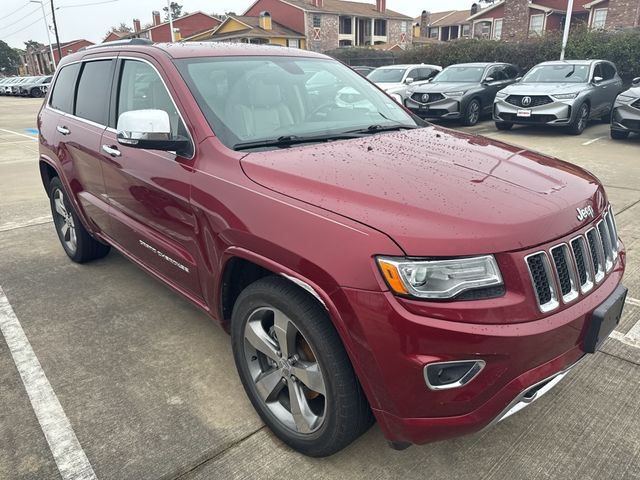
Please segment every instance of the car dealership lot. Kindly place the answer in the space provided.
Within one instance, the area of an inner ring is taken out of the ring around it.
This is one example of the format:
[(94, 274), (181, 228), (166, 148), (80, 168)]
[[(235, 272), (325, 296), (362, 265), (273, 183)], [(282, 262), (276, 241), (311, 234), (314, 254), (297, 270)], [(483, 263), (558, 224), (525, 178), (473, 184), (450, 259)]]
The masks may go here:
[[(627, 248), (628, 262), (625, 284), (630, 290), (622, 323), (599, 352), (580, 363), (559, 386), (540, 401), (490, 430), (475, 435), (397, 452), (389, 449), (376, 426), (346, 450), (326, 459), (308, 459), (288, 449), (263, 426), (244, 393), (233, 364), (229, 337), (202, 313), (113, 251), (105, 259), (83, 266), (71, 263), (61, 248), (50, 219), (48, 202), (38, 174), (35, 116), (40, 100), (5, 97), (0, 98), (0, 187), (3, 203), (0, 214), (0, 286), (11, 306), (97, 479), (217, 478), (456, 478), (640, 478), (640, 182), (640, 136), (617, 142), (608, 138), (608, 124), (592, 124), (582, 136), (572, 137), (560, 131), (517, 127), (508, 132), (498, 132), (489, 120), (467, 130), (550, 154), (588, 168), (604, 182), (617, 215), (619, 229)], [(0, 339), (0, 478), (61, 478), (47, 442), (57, 445), (61, 439), (43, 434), (30, 401), (4, 335)]]

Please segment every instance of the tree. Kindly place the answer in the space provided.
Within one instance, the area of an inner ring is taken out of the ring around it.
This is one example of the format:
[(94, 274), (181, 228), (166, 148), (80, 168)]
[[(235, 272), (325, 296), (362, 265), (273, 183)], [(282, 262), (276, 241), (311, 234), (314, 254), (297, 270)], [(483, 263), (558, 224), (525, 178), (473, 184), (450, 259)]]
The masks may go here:
[[(170, 3), (172, 18), (175, 19), (180, 17), (184, 15), (183, 14), (182, 12), (183, 6), (173, 1)], [(169, 8), (167, 7), (163, 7), (163, 10), (165, 14), (164, 18), (165, 22), (169, 20)], [(184, 14), (186, 15), (186, 11)]]
[(0, 72), (6, 75), (17, 74), (18, 72), (18, 67), (20, 63), (20, 58), (19, 54), (17, 50), (12, 48), (6, 43), (0, 39)]
[(29, 40), (24, 42), (27, 51), (28, 50), (33, 50), (41, 48), (44, 46), (42, 43), (33, 40)]
[(107, 36), (111, 33), (113, 32), (125, 35), (133, 32), (133, 29), (126, 24), (127, 23), (122, 22), (116, 27), (117, 26), (112, 26), (106, 34), (105, 36)]

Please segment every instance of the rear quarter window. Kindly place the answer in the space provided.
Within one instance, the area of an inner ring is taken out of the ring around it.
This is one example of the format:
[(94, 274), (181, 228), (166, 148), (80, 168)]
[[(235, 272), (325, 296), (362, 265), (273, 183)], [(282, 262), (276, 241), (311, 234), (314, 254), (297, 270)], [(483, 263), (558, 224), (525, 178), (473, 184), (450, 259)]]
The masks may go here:
[(72, 113), (73, 101), (76, 81), (78, 72), (80, 68), (80, 64), (77, 63), (63, 67), (58, 74), (51, 94), (50, 105), (51, 107), (66, 113)]

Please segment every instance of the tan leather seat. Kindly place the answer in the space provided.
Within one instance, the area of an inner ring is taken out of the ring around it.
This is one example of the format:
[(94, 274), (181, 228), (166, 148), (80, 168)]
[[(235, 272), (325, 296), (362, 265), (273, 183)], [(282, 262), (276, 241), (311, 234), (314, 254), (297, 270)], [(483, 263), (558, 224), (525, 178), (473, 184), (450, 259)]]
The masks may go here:
[(231, 128), (242, 138), (260, 139), (269, 137), (277, 132), (281, 134), (287, 133), (280, 130), (295, 123), (290, 109), (283, 101), (282, 84), (277, 77), (253, 75), (244, 82), (242, 80), (236, 83), (227, 102), (226, 119), (230, 124)]

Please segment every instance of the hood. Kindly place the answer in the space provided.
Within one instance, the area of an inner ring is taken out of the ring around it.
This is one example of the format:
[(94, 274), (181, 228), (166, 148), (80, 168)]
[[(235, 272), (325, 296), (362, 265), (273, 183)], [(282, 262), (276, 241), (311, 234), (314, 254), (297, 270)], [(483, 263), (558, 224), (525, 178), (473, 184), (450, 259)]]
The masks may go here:
[(363, 138), (309, 146), (248, 154), (241, 162), (246, 175), (255, 182), (272, 190), (347, 217), (386, 233), (410, 256), (449, 256), (494, 253), (528, 248), (561, 237), (583, 226), (577, 218), (576, 208), (590, 205), (598, 214), (606, 207), (606, 200), (599, 182), (587, 172), (573, 165), (485, 138), (434, 127), (383, 134)]
[(632, 96), (640, 98), (640, 86), (634, 86), (625, 91), (624, 91), (620, 94), (628, 96)]
[(479, 83), (471, 82), (447, 82), (435, 83), (431, 82), (423, 85), (421, 85), (414, 89), (411, 89), (413, 94), (414, 92), (422, 93), (432, 93), (430, 92), (439, 93), (453, 92), (456, 91), (465, 90), (476, 87)]
[(508, 86), (501, 91), (504, 93), (518, 95), (546, 95), (579, 92), (586, 89), (587, 85), (583, 83), (518, 83)]

